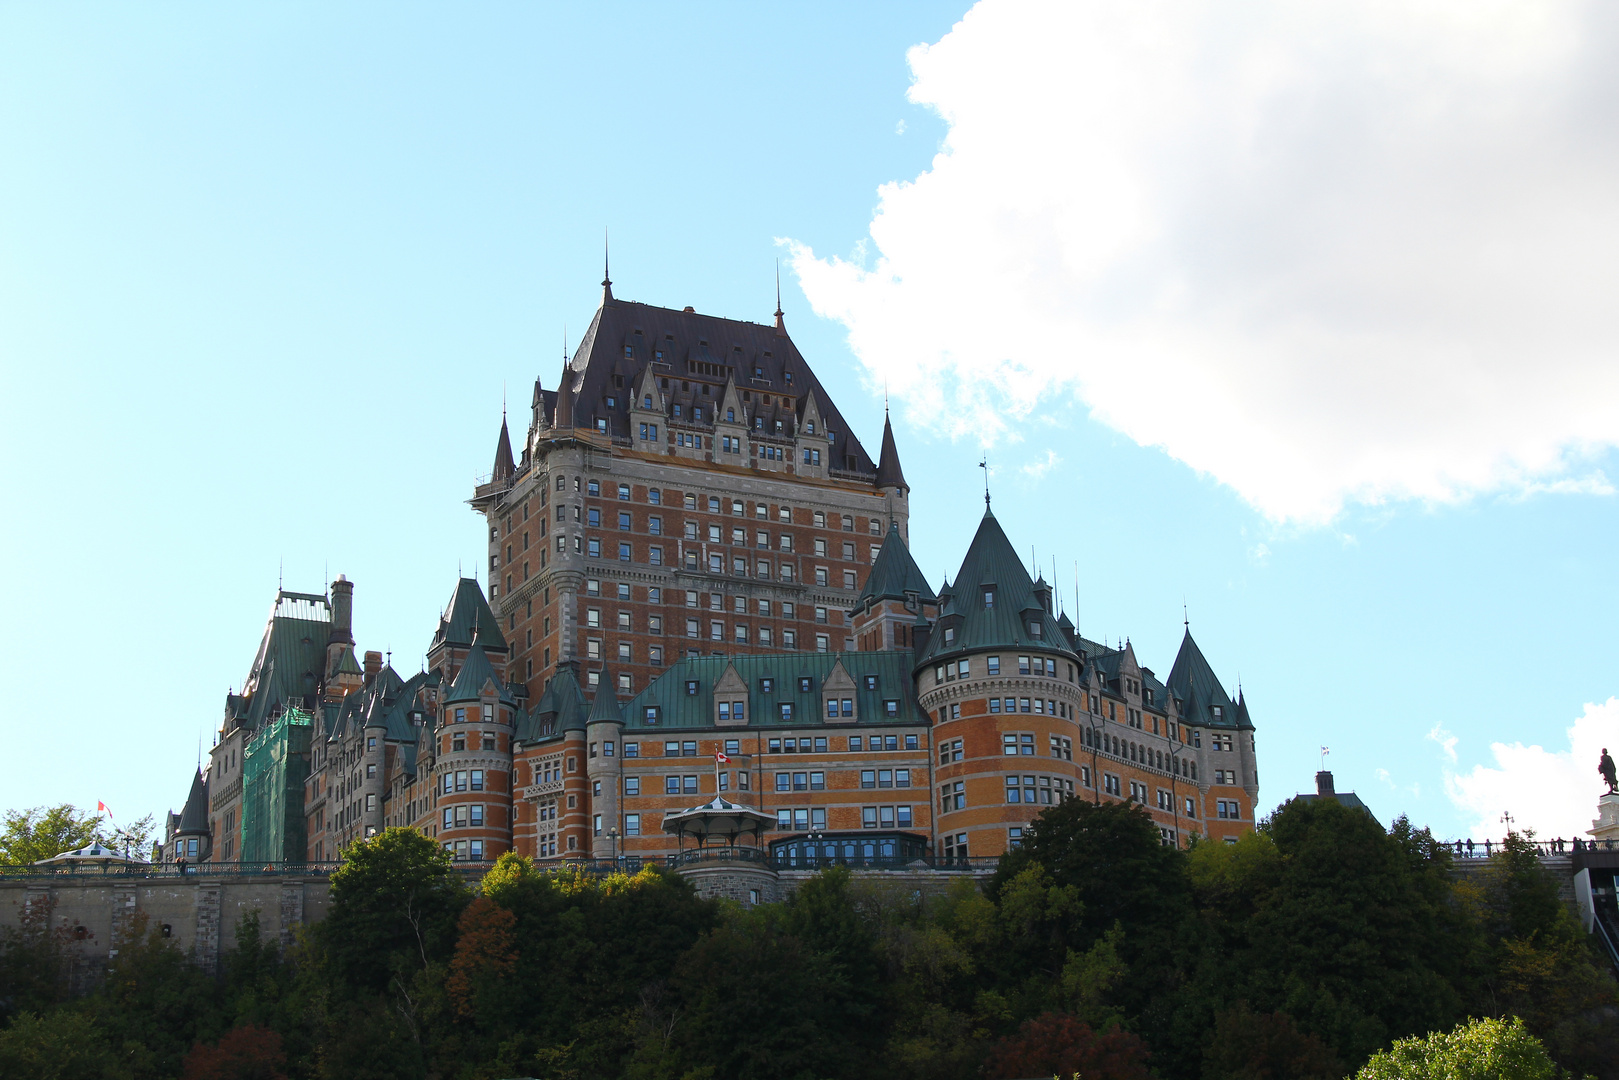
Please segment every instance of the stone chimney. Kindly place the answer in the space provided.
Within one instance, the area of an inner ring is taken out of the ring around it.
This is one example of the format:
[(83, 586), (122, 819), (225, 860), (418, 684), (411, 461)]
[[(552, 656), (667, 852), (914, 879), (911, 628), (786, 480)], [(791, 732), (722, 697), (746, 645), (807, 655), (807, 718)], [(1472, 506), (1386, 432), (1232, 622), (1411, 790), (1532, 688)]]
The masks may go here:
[(1329, 771), (1322, 770), (1316, 774), (1317, 795), (1324, 798), (1335, 797), (1333, 774)]
[(353, 584), (341, 574), (338, 579), (331, 583), (331, 628), (329, 636), (329, 643), (353, 646), (354, 642), (352, 634), (352, 604)]
[(365, 683), (369, 686), (373, 681), (377, 673), (382, 669), (382, 652), (367, 650), (364, 655), (364, 671)]

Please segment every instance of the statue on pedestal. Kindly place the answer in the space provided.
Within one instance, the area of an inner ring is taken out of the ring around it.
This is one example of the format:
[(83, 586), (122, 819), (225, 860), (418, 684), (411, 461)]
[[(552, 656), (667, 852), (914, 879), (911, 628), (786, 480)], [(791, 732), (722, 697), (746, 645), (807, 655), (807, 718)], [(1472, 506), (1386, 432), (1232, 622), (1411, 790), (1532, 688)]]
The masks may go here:
[(1614, 760), (1609, 754), (1607, 748), (1603, 748), (1599, 764), (1599, 771), (1607, 786), (1608, 794), (1619, 793), (1619, 775), (1616, 775), (1616, 768)]

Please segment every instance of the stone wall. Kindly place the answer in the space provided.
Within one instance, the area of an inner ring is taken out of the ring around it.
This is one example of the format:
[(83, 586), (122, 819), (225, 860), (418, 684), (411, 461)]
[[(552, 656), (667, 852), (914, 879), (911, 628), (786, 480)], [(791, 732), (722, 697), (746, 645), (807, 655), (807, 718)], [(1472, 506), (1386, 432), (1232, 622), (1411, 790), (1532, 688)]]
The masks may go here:
[(17, 927), (29, 912), (49, 917), (52, 926), (65, 933), (79, 953), (75, 967), (90, 980), (116, 952), (120, 941), (142, 924), (174, 941), (207, 970), (216, 969), (221, 953), (233, 948), (235, 928), (242, 917), (257, 910), (261, 935), (286, 947), (294, 940), (299, 926), (325, 916), (329, 886), (325, 876), (283, 877), (274, 876), (220, 877), (196, 875), (124, 879), (93, 874), (17, 880), (0, 880), (0, 926)]

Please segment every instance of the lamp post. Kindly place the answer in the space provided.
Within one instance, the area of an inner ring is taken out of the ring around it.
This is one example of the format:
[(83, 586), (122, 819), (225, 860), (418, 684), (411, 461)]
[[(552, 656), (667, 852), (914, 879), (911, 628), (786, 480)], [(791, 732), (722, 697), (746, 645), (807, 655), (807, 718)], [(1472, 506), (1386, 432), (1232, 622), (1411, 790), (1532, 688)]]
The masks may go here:
[(610, 826), (608, 832), (611, 847), (613, 864), (616, 871), (618, 864), (618, 849), (617, 845), (618, 837), (616, 826)]

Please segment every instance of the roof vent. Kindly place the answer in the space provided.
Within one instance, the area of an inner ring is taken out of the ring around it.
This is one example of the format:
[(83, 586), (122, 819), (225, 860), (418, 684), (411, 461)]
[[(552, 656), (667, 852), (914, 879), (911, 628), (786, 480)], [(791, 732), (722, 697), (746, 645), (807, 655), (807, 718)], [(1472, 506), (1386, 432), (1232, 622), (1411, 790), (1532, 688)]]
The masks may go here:
[(694, 313), (694, 308), (691, 306), (687, 306), (683, 308), (683, 313)]

